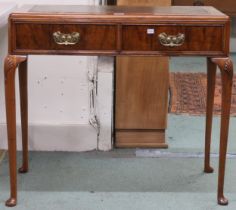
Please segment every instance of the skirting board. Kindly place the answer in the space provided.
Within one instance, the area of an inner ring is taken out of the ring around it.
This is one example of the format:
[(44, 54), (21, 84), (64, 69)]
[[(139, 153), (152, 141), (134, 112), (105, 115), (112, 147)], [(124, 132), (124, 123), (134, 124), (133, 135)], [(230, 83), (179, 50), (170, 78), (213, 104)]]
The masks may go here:
[[(90, 125), (72, 124), (74, 125), (51, 125), (41, 124), (43, 125), (38, 124), (32, 125), (32, 123), (29, 127), (29, 149), (33, 151), (35, 150), (40, 151), (89, 151), (97, 149), (97, 133), (95, 129)], [(6, 124), (0, 124), (0, 135), (1, 133), (0, 149), (7, 149), (7, 141)], [(20, 125), (17, 125), (17, 150), (21, 150), (22, 147), (21, 142), (21, 130)]]
[(115, 139), (115, 143), (116, 147), (120, 148), (125, 147), (131, 147), (129, 148), (135, 147), (158, 148), (168, 148), (168, 144), (165, 141), (165, 130), (116, 130)]

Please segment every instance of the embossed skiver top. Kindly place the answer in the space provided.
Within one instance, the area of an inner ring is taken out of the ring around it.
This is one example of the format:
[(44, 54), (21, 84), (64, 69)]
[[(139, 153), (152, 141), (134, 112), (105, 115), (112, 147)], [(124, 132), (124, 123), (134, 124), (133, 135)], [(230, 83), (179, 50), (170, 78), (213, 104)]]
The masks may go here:
[(12, 15), (20, 15), (26, 14), (24, 15), (30, 16), (34, 15), (35, 16), (39, 15), (42, 17), (46, 15), (50, 16), (54, 16), (63, 15), (76, 17), (77, 16), (83, 16), (88, 17), (88, 16), (104, 17), (116, 19), (118, 18), (122, 19), (132, 17), (141, 17), (145, 19), (148, 18), (156, 18), (160, 17), (163, 18), (163, 16), (171, 18), (185, 18), (183, 17), (189, 18), (204, 19), (202, 18), (217, 19), (228, 19), (228, 16), (219, 11), (213, 7), (203, 6), (196, 7), (188, 6), (182, 6), (160, 7), (138, 7), (116, 6), (81, 6), (76, 5), (72, 6), (64, 5), (36, 5), (38, 6), (30, 5), (25, 5)]
[(161, 7), (138, 7), (116, 6), (75, 6), (77, 5), (71, 6), (64, 6), (60, 5), (56, 6), (38, 5), (39, 6), (34, 6), (28, 11), (30, 12), (57, 13), (69, 13), (92, 14), (111, 14), (122, 13), (128, 15), (136, 14), (149, 15), (188, 15), (192, 16), (193, 15), (222, 15), (222, 13), (212, 7), (193, 7), (183, 6)]

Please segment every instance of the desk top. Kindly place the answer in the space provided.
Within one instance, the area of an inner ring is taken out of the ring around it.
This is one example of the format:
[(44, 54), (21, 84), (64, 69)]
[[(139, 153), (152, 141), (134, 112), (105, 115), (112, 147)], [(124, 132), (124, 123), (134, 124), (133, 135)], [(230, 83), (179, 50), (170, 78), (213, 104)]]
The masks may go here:
[(54, 6), (48, 5), (36, 5), (38, 6), (33, 6), (29, 11), (29, 12), (38, 13), (70, 13), (85, 14), (108, 15), (120, 14), (129, 15), (139, 14), (137, 15), (186, 15), (190, 16), (195, 15), (199, 16), (200, 15), (223, 15), (223, 13), (212, 7), (197, 7), (183, 6), (161, 7), (144, 7), (110, 6), (82, 6), (76, 5), (72, 6), (66, 5), (58, 5)]
[(156, 18), (165, 16), (166, 17), (179, 17), (184, 18), (182, 17), (191, 18), (208, 18), (225, 19), (229, 17), (213, 7), (207, 6), (181, 6), (159, 7), (144, 7), (110, 6), (96, 6), (66, 5), (26, 5), (16, 11), (14, 15), (18, 14), (22, 15), (35, 16), (39, 15), (42, 16), (47, 16), (45, 15), (53, 16), (64, 15), (76, 17), (77, 16), (83, 17), (88, 16), (106, 16), (110, 18), (114, 18), (121, 17), (119, 18), (140, 17), (152, 17)]

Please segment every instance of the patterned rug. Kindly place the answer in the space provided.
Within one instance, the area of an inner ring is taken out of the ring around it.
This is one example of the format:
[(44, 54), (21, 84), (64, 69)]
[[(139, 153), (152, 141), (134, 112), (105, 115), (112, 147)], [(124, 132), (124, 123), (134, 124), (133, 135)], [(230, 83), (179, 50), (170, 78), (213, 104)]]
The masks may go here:
[[(204, 73), (182, 73), (179, 72), (175, 73), (170, 73), (170, 90), (171, 94), (170, 101), (170, 113), (179, 114), (200, 115), (204, 115), (206, 112), (206, 95), (207, 75)], [(218, 74), (216, 80), (216, 85), (214, 105), (214, 115), (220, 115), (221, 105), (221, 78)], [(231, 110), (231, 116), (236, 116), (236, 76), (234, 76), (233, 90)]]

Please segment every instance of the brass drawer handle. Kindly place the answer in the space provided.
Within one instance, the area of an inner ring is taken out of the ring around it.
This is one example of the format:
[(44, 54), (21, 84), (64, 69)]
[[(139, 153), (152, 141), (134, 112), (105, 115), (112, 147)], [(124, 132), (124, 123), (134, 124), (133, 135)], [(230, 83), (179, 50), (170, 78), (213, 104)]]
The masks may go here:
[(78, 43), (80, 38), (80, 34), (78, 32), (74, 32), (70, 34), (66, 34), (62, 33), (59, 31), (53, 33), (53, 37), (55, 42), (60, 45), (74, 45)]
[(158, 37), (161, 44), (164, 46), (170, 47), (174, 47), (183, 45), (183, 44), (185, 40), (185, 35), (181, 33), (177, 34), (176, 36), (174, 35), (168, 35), (165, 33), (160, 33)]

